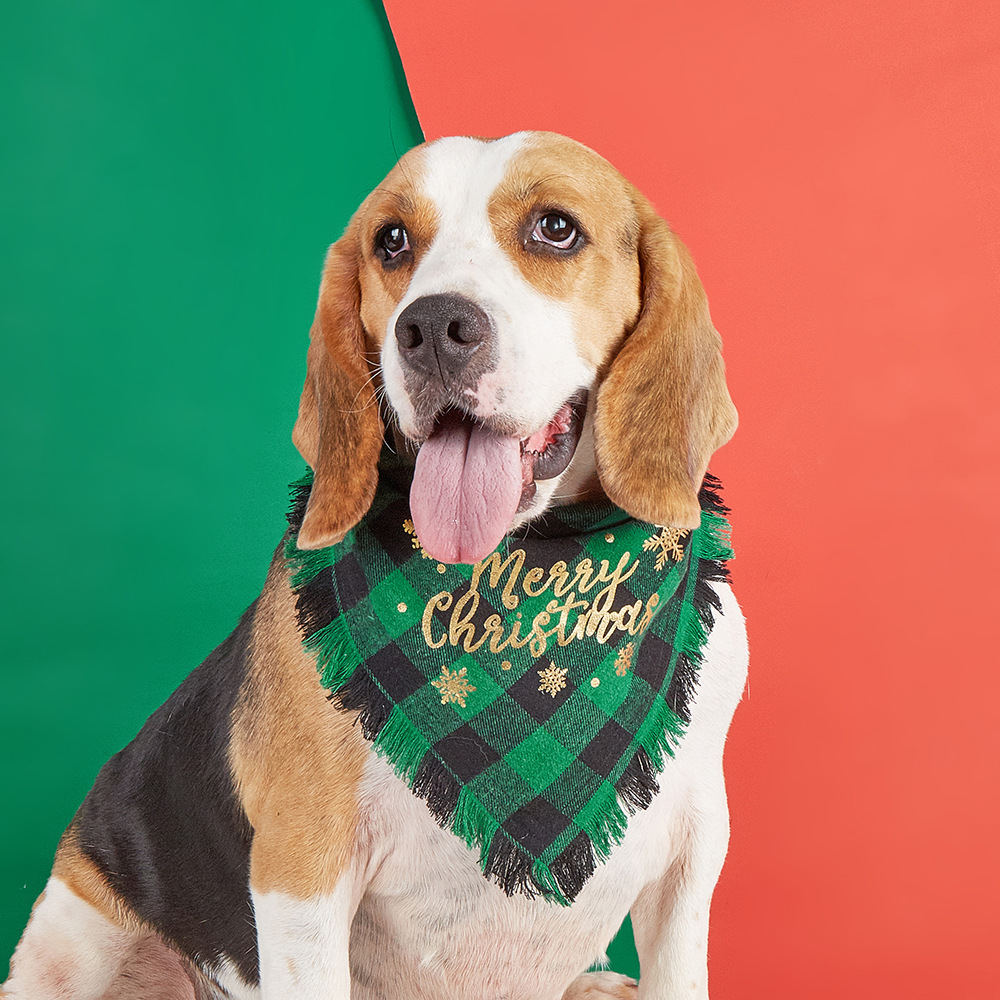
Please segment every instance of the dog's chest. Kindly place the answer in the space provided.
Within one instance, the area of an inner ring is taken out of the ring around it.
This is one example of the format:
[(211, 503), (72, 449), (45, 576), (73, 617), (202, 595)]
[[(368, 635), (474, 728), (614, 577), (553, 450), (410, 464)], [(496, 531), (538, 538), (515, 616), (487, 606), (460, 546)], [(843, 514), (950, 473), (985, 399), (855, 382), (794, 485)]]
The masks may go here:
[(661, 872), (671, 847), (671, 789), (664, 789), (647, 811), (632, 818), (627, 835), (606, 864), (600, 865), (571, 907), (521, 896), (507, 897), (498, 886), (484, 878), (472, 851), (452, 833), (440, 828), (428, 810), (374, 753), (366, 769), (362, 800), (361, 836), (366, 888), (352, 927), (350, 949), (352, 975), (359, 998), (401, 995), (439, 1000), (442, 996), (480, 1000), (549, 995), (558, 996), (580, 968), (601, 958), (603, 947), (618, 928), (640, 888)]

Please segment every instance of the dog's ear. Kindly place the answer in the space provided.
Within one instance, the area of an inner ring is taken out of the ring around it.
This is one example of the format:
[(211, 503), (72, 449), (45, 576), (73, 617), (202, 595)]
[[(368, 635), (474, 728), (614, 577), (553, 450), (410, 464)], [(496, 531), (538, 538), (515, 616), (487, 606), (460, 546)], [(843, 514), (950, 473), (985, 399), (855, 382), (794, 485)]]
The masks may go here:
[(340, 541), (370, 508), (375, 492), (383, 430), (371, 372), (365, 353), (365, 336), (360, 316), (361, 295), (359, 277), (360, 251), (356, 223), (350, 225), (342, 238), (330, 248), (325, 265), (307, 359), (307, 372), (292, 440), (313, 471), (313, 485), (296, 544), (302, 549), (320, 549)]
[(634, 194), (640, 227), (638, 250), (642, 287), (642, 302), (638, 323), (622, 344), (598, 393), (595, 421), (595, 439), (598, 476), (607, 495), (632, 516), (660, 525), (694, 529), (701, 522), (697, 496), (712, 453), (732, 436), (737, 426), (737, 414), (726, 387), (719, 335), (712, 325), (706, 296), (688, 252), (644, 197)]

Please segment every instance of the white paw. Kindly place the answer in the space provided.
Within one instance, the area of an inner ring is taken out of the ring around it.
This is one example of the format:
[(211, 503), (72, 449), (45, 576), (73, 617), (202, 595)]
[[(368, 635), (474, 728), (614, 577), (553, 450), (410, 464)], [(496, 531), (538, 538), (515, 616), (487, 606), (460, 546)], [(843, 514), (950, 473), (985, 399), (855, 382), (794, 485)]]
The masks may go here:
[(615, 972), (605, 971), (604, 972), (586, 973), (575, 979), (564, 993), (562, 1000), (613, 1000), (636, 1000), (638, 984), (635, 980)]

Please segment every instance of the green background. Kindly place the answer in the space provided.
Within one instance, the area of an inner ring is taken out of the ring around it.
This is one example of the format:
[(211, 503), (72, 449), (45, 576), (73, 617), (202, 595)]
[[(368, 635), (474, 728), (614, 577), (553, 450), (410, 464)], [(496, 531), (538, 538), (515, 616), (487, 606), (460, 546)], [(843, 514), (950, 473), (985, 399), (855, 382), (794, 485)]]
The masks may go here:
[[(4, 447), (0, 681), (0, 976), (48, 873), (57, 840), (105, 760), (130, 740), (147, 716), (228, 632), (258, 591), (283, 525), (287, 484), (303, 467), (290, 441), (323, 254), (364, 196), (421, 136), (382, 7), (369, 0), (284, 4), (43, 0), (29, 5), (5, 5), (0, 18), (0, 90), (3, 96), (0, 221), (4, 250), (0, 281), (0, 402)], [(635, 971), (627, 943), (614, 965)]]

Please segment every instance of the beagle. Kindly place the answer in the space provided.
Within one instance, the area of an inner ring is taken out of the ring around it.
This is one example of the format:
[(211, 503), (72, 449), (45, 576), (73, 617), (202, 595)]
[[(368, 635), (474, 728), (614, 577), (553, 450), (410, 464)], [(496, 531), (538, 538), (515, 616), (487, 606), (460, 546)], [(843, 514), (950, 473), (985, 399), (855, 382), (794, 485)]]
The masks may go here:
[[(473, 850), (439, 822), (366, 738), (356, 713), (330, 702), (304, 641), (285, 549), (275, 553), (263, 591), (230, 635), (153, 715), (134, 741), (107, 763), (60, 841), (51, 876), (33, 911), (0, 994), (8, 1000), (502, 1000), (581, 1000), (586, 997), (707, 998), (708, 907), (728, 845), (728, 816), (722, 769), (723, 741), (746, 680), (747, 650), (743, 617), (727, 583), (712, 583), (715, 609), (684, 736), (658, 776), (659, 792), (634, 815), (569, 907), (507, 891), (484, 876)], [(698, 493), (711, 455), (735, 430), (736, 418), (704, 292), (685, 248), (643, 196), (597, 153), (561, 135), (523, 131), (500, 139), (444, 138), (411, 150), (365, 200), (326, 258), (293, 440), (314, 474), (293, 546), (306, 553), (337, 544), (363, 520), (377, 492), (380, 454), (386, 443), (414, 464), (409, 501), (415, 538), (437, 569), (484, 560), (507, 538), (574, 501), (603, 496), (639, 521), (686, 530), (700, 525)], [(587, 973), (630, 913), (642, 971), (639, 984), (610, 972)]]

